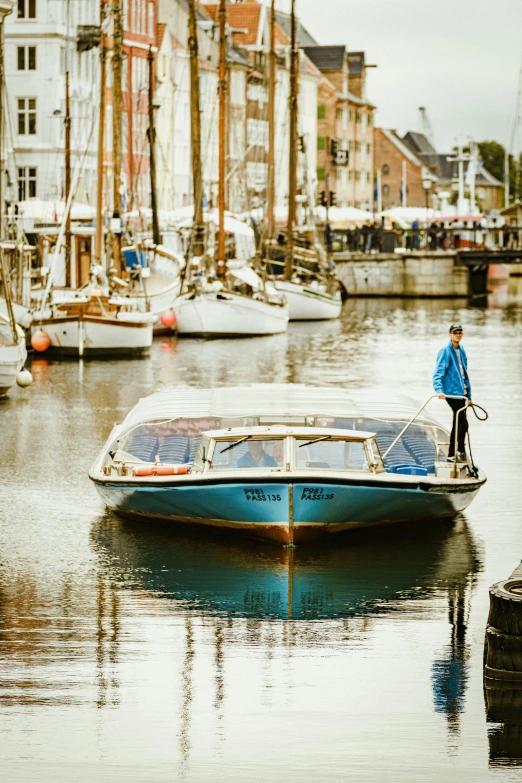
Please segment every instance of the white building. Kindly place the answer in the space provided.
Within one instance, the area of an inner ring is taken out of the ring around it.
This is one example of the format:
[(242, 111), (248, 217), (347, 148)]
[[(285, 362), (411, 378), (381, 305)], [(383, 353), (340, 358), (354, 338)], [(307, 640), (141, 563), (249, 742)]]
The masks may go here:
[(14, 201), (37, 197), (44, 200), (62, 199), (65, 191), (64, 126), (65, 108), (65, 74), (67, 66), (70, 74), (71, 141), (71, 162), (73, 174), (77, 166), (80, 174), (76, 194), (78, 200), (94, 204), (96, 196), (96, 158), (99, 93), (99, 51), (96, 47), (78, 54), (76, 45), (79, 25), (99, 25), (99, 4), (90, 0), (18, 0), (13, 13), (5, 19), (5, 75), (6, 79), (5, 166), (9, 173), (5, 195), (6, 200)]

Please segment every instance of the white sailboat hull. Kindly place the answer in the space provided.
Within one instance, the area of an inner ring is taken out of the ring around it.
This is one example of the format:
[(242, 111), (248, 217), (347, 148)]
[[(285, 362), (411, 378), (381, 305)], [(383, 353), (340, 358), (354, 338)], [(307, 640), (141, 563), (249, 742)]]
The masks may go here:
[(257, 336), (281, 333), (286, 331), (289, 318), (288, 307), (229, 293), (210, 292), (197, 295), (185, 294), (178, 298), (174, 308), (176, 316), (178, 334), (201, 336)]
[(82, 320), (75, 316), (65, 316), (46, 319), (33, 324), (31, 328), (31, 335), (41, 329), (49, 336), (51, 343), (48, 350), (52, 352), (75, 356), (109, 355), (121, 353), (130, 354), (138, 354), (148, 352), (151, 348), (153, 337), (153, 318), (148, 314), (142, 317), (130, 312), (113, 318), (84, 315)]
[(274, 282), (278, 291), (284, 294), (288, 304), (290, 320), (328, 320), (340, 317), (342, 303), (340, 291), (333, 295), (307, 285), (279, 280)]
[(17, 345), (0, 345), (0, 397), (5, 396), (11, 388), (15, 385), (17, 375), (23, 367), (27, 357), (27, 353), (25, 343), (25, 337), (21, 337)]

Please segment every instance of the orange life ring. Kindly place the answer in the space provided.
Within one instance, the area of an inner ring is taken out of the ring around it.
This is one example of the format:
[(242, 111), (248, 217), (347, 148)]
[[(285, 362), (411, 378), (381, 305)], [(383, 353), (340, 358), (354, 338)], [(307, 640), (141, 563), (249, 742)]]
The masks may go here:
[(155, 464), (155, 465), (143, 467), (134, 467), (132, 470), (132, 476), (157, 476), (180, 475), (187, 474), (189, 469), (187, 465), (167, 465)]

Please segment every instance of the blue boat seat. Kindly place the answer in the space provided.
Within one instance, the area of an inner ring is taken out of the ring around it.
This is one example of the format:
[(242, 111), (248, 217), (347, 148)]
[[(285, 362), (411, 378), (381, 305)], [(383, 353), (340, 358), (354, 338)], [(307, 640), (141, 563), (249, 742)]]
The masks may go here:
[(189, 455), (189, 439), (186, 435), (174, 434), (164, 436), (158, 453), (160, 462), (171, 463), (184, 463), (188, 461)]
[(136, 433), (131, 435), (130, 439), (126, 446), (125, 451), (126, 451), (142, 461), (149, 462), (153, 462), (158, 449), (158, 439), (156, 435), (140, 433)]

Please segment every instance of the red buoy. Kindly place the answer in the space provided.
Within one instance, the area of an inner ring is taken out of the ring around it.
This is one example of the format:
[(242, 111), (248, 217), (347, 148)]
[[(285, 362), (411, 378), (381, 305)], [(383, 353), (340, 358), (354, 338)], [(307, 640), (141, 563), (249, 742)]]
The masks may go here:
[(39, 352), (43, 352), (48, 349), (51, 344), (51, 339), (47, 333), (43, 330), (39, 330), (35, 332), (31, 338), (31, 345), (35, 351)]
[(160, 319), (163, 326), (170, 328), (174, 326), (176, 322), (176, 317), (174, 312), (171, 308), (162, 314)]

